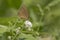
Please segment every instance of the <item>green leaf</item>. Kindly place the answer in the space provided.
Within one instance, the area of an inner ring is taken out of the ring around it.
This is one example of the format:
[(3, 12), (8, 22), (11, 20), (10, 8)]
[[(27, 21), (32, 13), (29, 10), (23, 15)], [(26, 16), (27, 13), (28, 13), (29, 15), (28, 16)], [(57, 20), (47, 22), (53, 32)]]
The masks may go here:
[(6, 32), (8, 28), (6, 27), (8, 26), (0, 25), (0, 34)]
[(21, 33), (19, 37), (20, 38), (25, 38), (25, 40), (37, 40), (37, 38), (35, 38), (30, 34), (25, 34)]

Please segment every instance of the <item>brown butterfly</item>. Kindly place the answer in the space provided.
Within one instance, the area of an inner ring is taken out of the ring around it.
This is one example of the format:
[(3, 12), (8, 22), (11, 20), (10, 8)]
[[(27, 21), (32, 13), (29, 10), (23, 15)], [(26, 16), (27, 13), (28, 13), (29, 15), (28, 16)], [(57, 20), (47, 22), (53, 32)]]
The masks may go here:
[(20, 18), (27, 20), (29, 17), (27, 7), (24, 5), (22, 5), (19, 10), (18, 14)]

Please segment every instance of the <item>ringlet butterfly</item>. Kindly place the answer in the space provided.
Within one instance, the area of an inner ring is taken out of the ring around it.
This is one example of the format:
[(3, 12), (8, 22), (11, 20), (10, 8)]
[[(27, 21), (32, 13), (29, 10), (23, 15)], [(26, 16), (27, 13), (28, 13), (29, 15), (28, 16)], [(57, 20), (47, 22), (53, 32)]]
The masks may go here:
[(19, 10), (18, 15), (21, 19), (28, 20), (29, 17), (28, 12), (26, 5), (22, 4)]

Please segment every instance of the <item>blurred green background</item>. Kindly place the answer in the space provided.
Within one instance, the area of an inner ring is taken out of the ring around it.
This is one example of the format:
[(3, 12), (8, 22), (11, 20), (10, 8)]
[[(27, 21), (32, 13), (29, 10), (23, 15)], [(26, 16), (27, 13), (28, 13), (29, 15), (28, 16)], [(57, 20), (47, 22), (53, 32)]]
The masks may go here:
[[(53, 35), (54, 36), (56, 40), (60, 40), (60, 0), (0, 0), (0, 25), (2, 25), (9, 26), (9, 22), (12, 21), (16, 22), (16, 19), (18, 19), (17, 15), (18, 17), (17, 13), (18, 15), (18, 11), (22, 3), (24, 3), (26, 5), (29, 12), (30, 19), (29, 19), (32, 23), (33, 24), (33, 28), (34, 32), (38, 32), (40, 37), (40, 35), (43, 36), (48, 34), (49, 35)], [(20, 24), (20, 27), (23, 23), (19, 24), (16, 25), (19, 26)], [(3, 30), (3, 29), (4, 28), (0, 29)], [(6, 30), (5, 27), (4, 29)], [(4, 32), (3, 31), (3, 33), (4, 33)], [(34, 33), (33, 32), (33, 34), (34, 34)], [(32, 34), (31, 33), (31, 35), (32, 35)], [(25, 36), (26, 36), (26, 35), (25, 34)], [(29, 37), (30, 37), (30, 36), (29, 35)], [(2, 38), (2, 40), (3, 40), (3, 39)], [(30, 40), (31, 40), (31, 39), (30, 38)]]

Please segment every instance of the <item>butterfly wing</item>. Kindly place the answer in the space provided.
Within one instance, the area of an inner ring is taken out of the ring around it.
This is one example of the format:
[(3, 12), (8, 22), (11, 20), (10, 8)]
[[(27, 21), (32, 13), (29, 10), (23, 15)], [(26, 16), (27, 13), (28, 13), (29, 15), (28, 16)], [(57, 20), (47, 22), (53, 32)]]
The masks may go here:
[(29, 16), (28, 13), (27, 7), (24, 5), (22, 5), (20, 9), (18, 14), (20, 18), (25, 19), (27, 20)]

